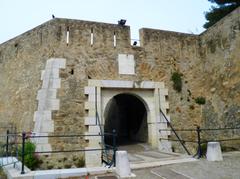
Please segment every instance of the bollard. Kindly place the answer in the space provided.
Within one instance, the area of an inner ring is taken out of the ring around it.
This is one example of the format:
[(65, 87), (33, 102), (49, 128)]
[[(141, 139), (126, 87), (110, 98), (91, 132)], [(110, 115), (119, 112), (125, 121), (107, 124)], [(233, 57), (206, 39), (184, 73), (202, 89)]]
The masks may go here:
[(25, 144), (26, 134), (24, 131), (22, 134), (22, 151), (21, 155), (22, 163), (21, 174), (25, 174), (24, 168), (24, 164), (25, 160), (24, 162), (25, 150)]
[(135, 175), (131, 173), (130, 164), (128, 158), (127, 152), (125, 151), (117, 151), (116, 154), (116, 170), (117, 176), (118, 174), (120, 178), (130, 177), (134, 177)]
[(9, 130), (7, 130), (7, 134), (6, 143), (6, 155), (8, 158), (9, 154)]
[(220, 143), (218, 142), (208, 142), (207, 147), (207, 154), (206, 154), (208, 162), (209, 161), (222, 161), (223, 159), (221, 150)]
[(116, 153), (117, 149), (116, 142), (116, 131), (114, 128), (113, 133), (113, 161), (114, 159), (113, 164), (115, 168), (116, 165)]

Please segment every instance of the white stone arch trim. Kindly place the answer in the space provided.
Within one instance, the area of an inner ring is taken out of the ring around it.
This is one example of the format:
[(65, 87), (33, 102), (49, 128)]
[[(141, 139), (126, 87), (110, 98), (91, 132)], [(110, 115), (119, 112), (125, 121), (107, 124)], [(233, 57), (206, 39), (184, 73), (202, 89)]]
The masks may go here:
[[(150, 136), (151, 140), (150, 142), (152, 146), (157, 147), (161, 150), (167, 151), (171, 151), (171, 143), (165, 140), (159, 140), (160, 137), (167, 139), (171, 132), (167, 132), (167, 131), (159, 133), (159, 129), (165, 129), (168, 127), (166, 121), (161, 117), (160, 112), (160, 108), (167, 115), (170, 121), (169, 115), (167, 113), (167, 109), (169, 109), (169, 104), (166, 100), (166, 96), (168, 95), (168, 91), (165, 87), (163, 82), (143, 81), (136, 81), (114, 80), (97, 80), (90, 79), (88, 82), (88, 86), (85, 87), (84, 92), (87, 97), (87, 101), (85, 103), (85, 108), (86, 114), (84, 122), (87, 130), (86, 134), (99, 134), (100, 131), (99, 124), (96, 123), (96, 106), (100, 117), (102, 117), (103, 106), (102, 101), (102, 94), (104, 90), (118, 89), (119, 90), (145, 90), (152, 90), (153, 94), (153, 109), (151, 114), (150, 121), (148, 118), (148, 129), (151, 133)], [(86, 152), (85, 154), (86, 166), (101, 166), (101, 151), (98, 152)], [(95, 137), (87, 137), (85, 138), (88, 144), (86, 149), (90, 149), (100, 147), (101, 139), (98, 135)], [(148, 104), (149, 111), (151, 111), (151, 108)], [(101, 125), (103, 125), (101, 118)]]

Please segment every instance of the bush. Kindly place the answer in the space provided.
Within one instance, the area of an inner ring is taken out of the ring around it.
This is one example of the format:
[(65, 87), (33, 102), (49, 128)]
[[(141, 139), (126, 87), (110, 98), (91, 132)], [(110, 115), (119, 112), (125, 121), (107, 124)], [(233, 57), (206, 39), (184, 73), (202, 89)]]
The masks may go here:
[[(32, 170), (36, 169), (39, 166), (40, 162), (40, 161), (37, 155), (35, 154), (34, 154), (36, 147), (34, 143), (33, 143), (29, 140), (30, 141), (26, 141), (25, 145), (25, 149), (24, 164), (29, 168)], [(20, 154), (21, 155), (22, 149), (21, 147), (19, 152)], [(21, 161), (21, 156), (20, 158)]]
[(173, 87), (177, 92), (181, 92), (182, 90), (182, 80), (181, 76), (182, 76), (180, 73), (176, 72), (175, 71), (172, 75), (171, 79), (173, 82)]
[(76, 165), (76, 167), (80, 168), (85, 166), (85, 161), (83, 157), (82, 157), (78, 159), (75, 165)]
[(206, 103), (206, 99), (203, 97), (197, 97), (195, 100), (196, 103), (200, 105), (204, 105)]
[(206, 156), (207, 150), (207, 143), (202, 143), (201, 145), (202, 155)]

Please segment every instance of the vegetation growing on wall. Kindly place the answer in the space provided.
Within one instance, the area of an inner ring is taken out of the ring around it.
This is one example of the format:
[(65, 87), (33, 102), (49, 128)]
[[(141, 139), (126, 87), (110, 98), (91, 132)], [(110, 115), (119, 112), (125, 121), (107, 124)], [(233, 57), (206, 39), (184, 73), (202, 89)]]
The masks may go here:
[(206, 103), (206, 99), (205, 98), (201, 96), (202, 97), (197, 97), (195, 100), (196, 103), (200, 105), (204, 105)]
[(177, 92), (181, 92), (182, 90), (182, 74), (178, 73), (179, 72), (174, 72), (171, 77), (171, 79), (173, 82), (173, 87)]

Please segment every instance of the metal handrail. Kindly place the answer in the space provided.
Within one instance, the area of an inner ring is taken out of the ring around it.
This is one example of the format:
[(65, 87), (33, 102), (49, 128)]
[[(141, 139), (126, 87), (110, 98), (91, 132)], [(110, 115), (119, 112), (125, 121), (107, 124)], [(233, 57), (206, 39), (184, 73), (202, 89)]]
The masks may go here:
[(192, 155), (191, 154), (188, 150), (184, 144), (183, 139), (182, 141), (178, 135), (169, 121), (166, 116), (160, 108), (160, 112), (163, 116), (167, 122), (170, 127), (177, 138), (179, 142), (180, 142), (184, 149), (187, 153), (188, 155)]

